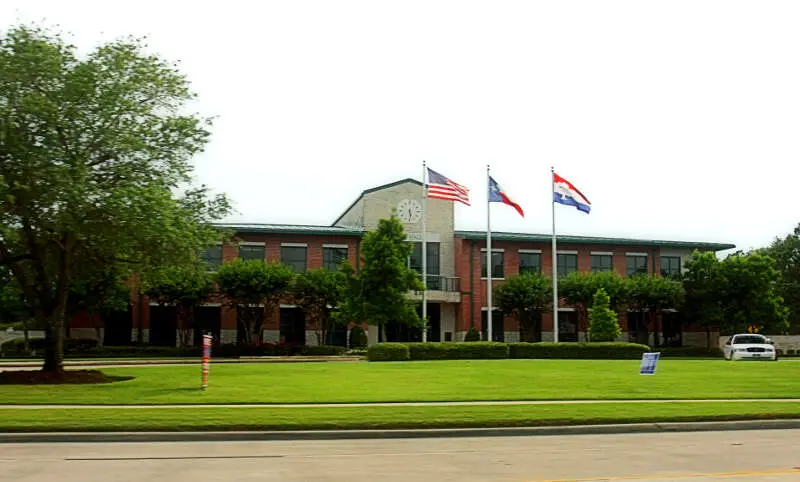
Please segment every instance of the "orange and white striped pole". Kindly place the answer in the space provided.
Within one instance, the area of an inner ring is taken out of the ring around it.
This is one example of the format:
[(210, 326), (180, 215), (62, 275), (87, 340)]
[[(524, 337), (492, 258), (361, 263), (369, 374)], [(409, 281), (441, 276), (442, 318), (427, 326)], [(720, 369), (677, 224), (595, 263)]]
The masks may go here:
[(211, 348), (213, 336), (205, 334), (207, 335), (203, 335), (203, 344), (202, 367), (202, 376), (201, 389), (204, 390), (208, 387), (208, 379), (210, 363)]

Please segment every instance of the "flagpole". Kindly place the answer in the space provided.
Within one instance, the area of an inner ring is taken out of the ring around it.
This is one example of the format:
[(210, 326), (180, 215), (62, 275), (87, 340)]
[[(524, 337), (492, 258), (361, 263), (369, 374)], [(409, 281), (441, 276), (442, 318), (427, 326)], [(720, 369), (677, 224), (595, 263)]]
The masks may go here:
[(554, 342), (559, 342), (558, 309), (558, 282), (557, 259), (557, 246), (555, 220), (555, 196), (554, 169), (551, 165), (551, 181), (552, 193), (551, 197), (552, 217), (552, 269), (553, 291), (553, 324)]
[(490, 216), (490, 206), (491, 206), (489, 190), (490, 182), (490, 169), (488, 164), (487, 166), (487, 181), (486, 185), (487, 199), (487, 237), (486, 248), (487, 284), (487, 341), (492, 341), (492, 254), (491, 239)]
[(422, 279), (423, 283), (422, 304), (422, 317), (423, 321), (422, 338), (422, 342), (427, 342), (427, 231), (427, 207), (428, 187), (427, 170), (426, 161), (423, 160), (423, 196), (422, 205), (423, 209), (422, 224)]

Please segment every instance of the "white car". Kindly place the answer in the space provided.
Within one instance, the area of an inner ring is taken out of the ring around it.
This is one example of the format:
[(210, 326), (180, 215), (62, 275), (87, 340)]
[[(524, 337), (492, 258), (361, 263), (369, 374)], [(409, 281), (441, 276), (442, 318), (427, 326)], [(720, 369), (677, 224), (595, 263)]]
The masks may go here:
[(771, 339), (759, 334), (737, 334), (731, 336), (726, 342), (723, 349), (725, 359), (734, 361), (741, 360), (765, 360), (776, 361), (779, 357)]

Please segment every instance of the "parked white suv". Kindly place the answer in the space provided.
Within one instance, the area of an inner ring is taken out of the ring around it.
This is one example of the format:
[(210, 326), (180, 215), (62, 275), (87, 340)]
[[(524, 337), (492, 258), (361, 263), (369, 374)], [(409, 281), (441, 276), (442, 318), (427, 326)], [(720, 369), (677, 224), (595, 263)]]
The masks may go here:
[(759, 334), (734, 334), (726, 342), (723, 349), (725, 359), (734, 361), (747, 359), (754, 360), (769, 360), (774, 361), (778, 359), (777, 351), (771, 339)]

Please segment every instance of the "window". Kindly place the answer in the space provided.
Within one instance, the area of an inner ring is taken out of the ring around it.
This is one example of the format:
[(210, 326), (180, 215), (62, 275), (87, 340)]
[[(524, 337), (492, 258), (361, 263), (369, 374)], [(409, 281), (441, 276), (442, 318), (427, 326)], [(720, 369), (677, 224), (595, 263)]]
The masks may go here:
[(541, 254), (539, 253), (519, 252), (519, 274), (541, 274)]
[(330, 271), (338, 271), (342, 263), (348, 259), (348, 248), (344, 247), (323, 247), (323, 264), (324, 268)]
[(627, 255), (626, 258), (626, 275), (631, 276), (639, 274), (648, 274), (647, 261), (647, 256), (633, 255)]
[(591, 254), (591, 268), (592, 272), (609, 272), (613, 271), (612, 260), (612, 255), (598, 254)]
[(304, 246), (281, 246), (281, 263), (294, 269), (295, 272), (304, 272), (306, 269), (307, 261), (307, 248)]
[(559, 277), (563, 277), (567, 276), (572, 273), (577, 272), (577, 254), (557, 254), (557, 268)]
[(243, 245), (239, 247), (239, 255), (240, 259), (245, 260), (255, 260), (264, 261), (265, 257), (265, 245)]
[[(491, 259), (492, 261), (492, 279), (504, 279), (504, 253), (501, 251), (497, 251), (493, 250)], [(486, 253), (484, 250), (481, 254), (481, 278), (487, 278)]]
[(212, 271), (219, 267), (222, 263), (222, 246), (218, 245), (208, 247), (202, 251), (201, 256), (202, 262), (206, 265), (207, 269)]
[[(426, 265), (427, 281), (426, 285), (429, 290), (439, 290), (441, 285), (440, 270), (440, 243), (436, 242), (426, 242), (427, 256)], [(421, 275), (422, 273), (422, 242), (412, 242), (413, 250), (408, 262), (409, 268), (414, 270)]]
[(661, 270), (661, 275), (665, 277), (675, 278), (680, 277), (681, 273), (681, 261), (680, 257), (674, 256), (663, 256), (660, 258)]

